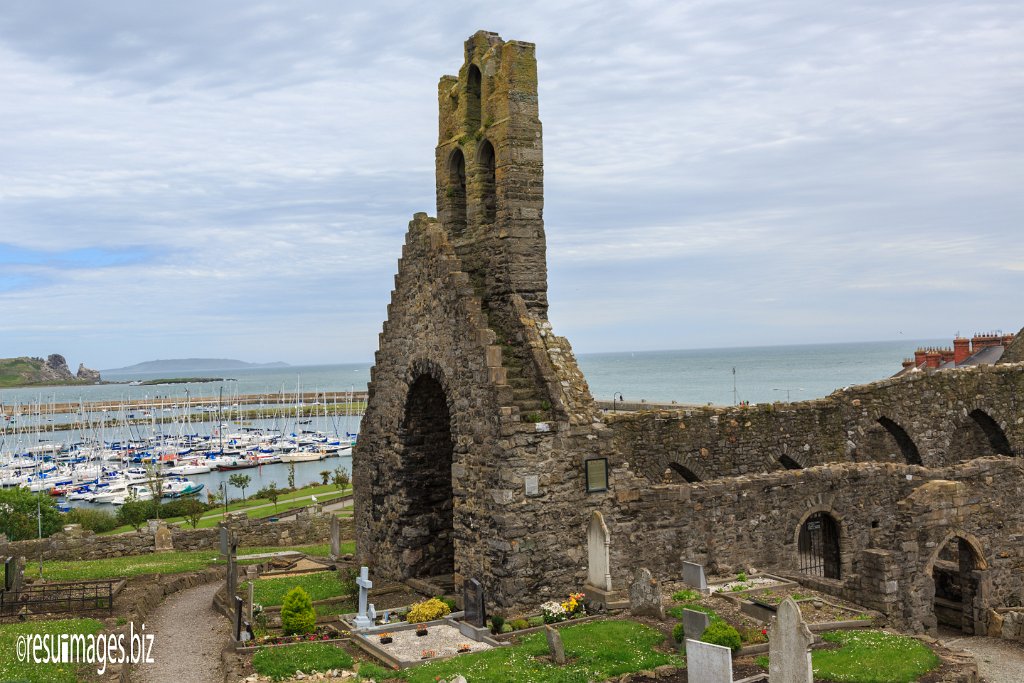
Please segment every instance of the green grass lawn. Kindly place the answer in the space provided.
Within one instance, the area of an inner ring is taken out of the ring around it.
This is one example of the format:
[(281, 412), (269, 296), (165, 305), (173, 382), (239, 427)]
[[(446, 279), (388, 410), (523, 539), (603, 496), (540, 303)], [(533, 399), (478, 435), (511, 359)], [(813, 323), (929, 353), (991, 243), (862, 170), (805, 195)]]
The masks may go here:
[(435, 683), (436, 676), (446, 680), (459, 673), (471, 681), (487, 681), (491, 683), (515, 683), (519, 681), (530, 681), (536, 683), (584, 683), (595, 680), (604, 680), (625, 673), (649, 669), (666, 664), (682, 665), (682, 659), (676, 655), (653, 651), (664, 639), (663, 635), (650, 627), (631, 621), (597, 621), (560, 629), (568, 663), (562, 667), (541, 661), (538, 657), (548, 655), (545, 633), (536, 633), (525, 637), (516, 645), (457, 657), (412, 668), (395, 674), (414, 683)]
[[(44, 578), (55, 581), (66, 581), (126, 577), (159, 573), (169, 574), (202, 570), (219, 560), (218, 550), (172, 552), (82, 561), (45, 561), (43, 568)], [(261, 547), (239, 548), (239, 555), (295, 550), (313, 555), (326, 556), (329, 552), (329, 543), (308, 546), (288, 547)], [(356, 545), (351, 541), (342, 544), (342, 552), (353, 553)], [(263, 560), (252, 560), (244, 563), (257, 563)], [(31, 576), (31, 567), (25, 572)]]
[(19, 662), (17, 655), (17, 639), (19, 635), (78, 633), (86, 634), (97, 633), (102, 629), (102, 623), (92, 619), (71, 619), (51, 621), (31, 621), (0, 625), (0, 681), (14, 681), (30, 683), (74, 683), (79, 680), (76, 674), (76, 664), (37, 664), (30, 662)]
[(299, 643), (299, 644), (262, 649), (255, 653), (252, 660), (253, 668), (259, 673), (277, 680), (288, 678), (297, 671), (308, 673), (315, 671), (323, 672), (332, 669), (346, 669), (353, 665), (353, 658), (343, 650), (331, 644), (321, 643)]
[(848, 683), (911, 683), (940, 664), (940, 660), (931, 649), (918, 640), (910, 637), (873, 630), (829, 631), (821, 636), (828, 642), (841, 644), (841, 648), (834, 650), (817, 650), (811, 653), (815, 677), (827, 680)]
[(254, 582), (254, 601), (265, 606), (275, 606), (282, 605), (286, 594), (297, 586), (303, 588), (313, 601), (336, 597), (350, 593), (343, 586), (339, 579), (337, 572), (329, 571), (293, 576), (258, 580)]
[[(227, 508), (228, 512), (245, 510), (248, 517), (274, 517), (288, 510), (310, 505), (309, 496), (316, 495), (320, 503), (330, 502), (352, 491), (351, 486), (340, 489), (332, 484), (311, 486), (280, 496), (276, 507), (266, 498), (250, 498), (244, 501), (240, 500), (230, 503)], [(196, 528), (209, 528), (217, 526), (224, 516), (224, 506), (205, 512)], [(134, 531), (131, 525), (123, 525), (99, 535), (110, 535)], [(192, 528), (183, 517), (172, 517), (165, 520), (168, 524), (178, 524), (186, 528)], [(250, 509), (262, 505), (270, 505), (266, 508)]]

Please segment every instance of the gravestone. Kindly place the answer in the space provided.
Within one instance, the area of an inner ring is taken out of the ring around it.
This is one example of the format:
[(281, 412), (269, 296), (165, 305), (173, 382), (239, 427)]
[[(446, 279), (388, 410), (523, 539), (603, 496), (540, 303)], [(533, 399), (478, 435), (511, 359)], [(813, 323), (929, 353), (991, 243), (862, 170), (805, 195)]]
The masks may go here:
[(467, 622), (476, 627), (481, 628), (486, 625), (486, 618), (484, 598), (484, 593), (482, 585), (477, 579), (473, 578), (463, 584), (463, 602), (465, 615), (463, 621)]
[(686, 659), (688, 680), (701, 683), (732, 683), (732, 653), (728, 647), (702, 642), (690, 638), (685, 639)]
[(173, 538), (172, 533), (165, 523), (161, 523), (156, 526), (154, 533), (154, 553), (164, 552), (173, 551)]
[(684, 633), (684, 637), (695, 640), (700, 640), (703, 633), (710, 623), (710, 618), (708, 614), (696, 610), (684, 609), (682, 620)]
[(604, 591), (612, 591), (609, 554), (610, 546), (610, 536), (602, 514), (598, 511), (594, 511), (591, 516), (587, 534), (588, 548), (588, 572), (587, 583)]
[(813, 678), (810, 647), (814, 640), (814, 636), (804, 622), (798, 605), (791, 597), (787, 597), (779, 607), (769, 627), (769, 683), (812, 683)]
[[(21, 592), (24, 582), (25, 557), (16, 556), (12, 558), (10, 580), (11, 584), (9, 589), (12, 593), (17, 594)], [(5, 583), (6, 586), (6, 578)]]
[(10, 556), (5, 559), (4, 566), (4, 589), (7, 593), (12, 591), (14, 575), (14, 558)]
[(219, 548), (221, 556), (228, 557), (230, 550), (230, 536), (228, 528), (222, 524), (219, 528)]
[(664, 613), (660, 583), (654, 579), (650, 571), (645, 568), (641, 568), (636, 571), (629, 589), (630, 610), (633, 615), (640, 616), (648, 616), (664, 620)]
[(227, 559), (226, 578), (228, 600), (232, 600), (237, 595), (237, 546), (234, 538), (229, 535), (228, 540), (229, 541), (226, 554)]
[(708, 588), (703, 565), (691, 562), (682, 561), (683, 579), (684, 583), (702, 592), (708, 592)]
[(330, 556), (332, 560), (337, 560), (341, 555), (341, 527), (340, 520), (337, 515), (332, 515), (330, 526)]
[(564, 665), (566, 660), (563, 643), (559, 631), (548, 624), (545, 628), (547, 642), (552, 660), (559, 665)]
[(373, 584), (368, 577), (368, 567), (364, 566), (360, 568), (360, 576), (355, 580), (359, 588), (358, 605), (358, 611), (353, 623), (357, 629), (368, 628), (374, 624), (369, 618), (367, 613), (368, 601), (368, 593)]

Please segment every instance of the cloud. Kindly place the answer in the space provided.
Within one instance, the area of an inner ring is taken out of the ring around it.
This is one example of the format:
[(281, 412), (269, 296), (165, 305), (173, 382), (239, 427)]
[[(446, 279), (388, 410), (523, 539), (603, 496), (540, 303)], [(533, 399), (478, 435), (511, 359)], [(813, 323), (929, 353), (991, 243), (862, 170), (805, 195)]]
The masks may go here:
[(249, 360), (323, 362), (369, 359), (375, 347), (407, 221), (416, 210), (433, 213), (437, 78), (462, 64), (462, 41), (480, 27), (536, 43), (545, 141), (545, 212), (553, 320), (577, 347), (592, 350), (887, 338), (901, 328), (918, 337), (947, 336), (949, 328), (1020, 327), (1006, 316), (1006, 292), (1021, 288), (1024, 149), (1023, 8), (1013, 2), (857, 2), (830, 7), (799, 0), (774, 7), (750, 2), (530, 2), (512, 7), (452, 2), (425, 12), (415, 2), (347, 3), (66, 2), (14, 3), (0, 17), (0, 123), (6, 132), (0, 143), (0, 303), (5, 313), (5, 355), (36, 354), (62, 344), (92, 365), (112, 367), (155, 357), (257, 354)]

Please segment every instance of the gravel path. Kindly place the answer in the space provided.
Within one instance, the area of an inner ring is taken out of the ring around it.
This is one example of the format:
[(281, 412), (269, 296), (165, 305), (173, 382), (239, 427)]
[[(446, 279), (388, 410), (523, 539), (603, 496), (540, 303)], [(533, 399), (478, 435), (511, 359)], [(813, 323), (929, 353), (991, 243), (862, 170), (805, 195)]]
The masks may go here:
[(214, 582), (172, 594), (146, 619), (146, 631), (155, 634), (152, 651), (153, 664), (140, 664), (132, 670), (132, 681), (139, 683), (222, 683), (221, 652), (230, 637), (230, 626), (227, 620), (213, 609), (212, 600), (222, 582)]
[(974, 655), (979, 665), (979, 673), (984, 683), (1021, 683), (1024, 679), (1024, 646), (1001, 639), (985, 637), (961, 637), (947, 640), (943, 638), (943, 644), (951, 648), (959, 648), (967, 651)]

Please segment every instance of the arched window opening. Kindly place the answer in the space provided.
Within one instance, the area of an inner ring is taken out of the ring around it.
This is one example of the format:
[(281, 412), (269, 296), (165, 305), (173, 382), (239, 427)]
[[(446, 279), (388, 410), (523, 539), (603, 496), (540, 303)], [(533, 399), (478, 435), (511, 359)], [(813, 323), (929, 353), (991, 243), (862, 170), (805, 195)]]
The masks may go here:
[(995, 454), (1008, 455), (1013, 454), (1010, 445), (1005, 433), (996, 421), (984, 411), (980, 409), (976, 409), (968, 415), (978, 426), (987, 439), (992, 450)]
[(687, 483), (696, 483), (700, 481), (700, 479), (692, 470), (677, 462), (670, 462), (669, 467), (683, 478)]
[(979, 589), (979, 581), (975, 572), (983, 566), (981, 561), (974, 549), (968, 541), (960, 537), (953, 537), (941, 548), (933, 565), (932, 576), (935, 588), (934, 611), (938, 624), (969, 634), (974, 633), (974, 602)]
[(1012, 451), (1006, 435), (998, 424), (986, 413), (980, 409), (974, 409), (968, 416), (956, 429), (951, 436), (948, 454), (948, 464), (960, 462), (980, 457), (999, 454), (1011, 455)]
[(835, 519), (825, 512), (816, 512), (809, 516), (800, 529), (798, 540), (799, 568), (801, 572), (809, 575), (832, 579), (841, 579), (841, 562), (839, 528)]
[(495, 220), (497, 207), (496, 186), (496, 160), (494, 147), (486, 138), (479, 146), (477, 154), (477, 164), (480, 175), (481, 205), (481, 218), (483, 223), (490, 223)]
[(467, 77), (467, 98), (466, 125), (468, 133), (474, 133), (480, 128), (481, 122), (481, 111), (482, 79), (480, 69), (475, 65), (470, 65)]
[(804, 469), (801, 465), (792, 458), (787, 455), (783, 454), (778, 459), (779, 463), (787, 470), (795, 470)]
[(448, 219), (451, 233), (455, 236), (461, 235), (465, 230), (467, 223), (466, 183), (465, 158), (461, 149), (456, 149), (449, 158), (448, 169), (448, 181), (446, 191), (446, 197), (448, 208)]
[(877, 422), (884, 428), (895, 441), (898, 446), (903, 457), (908, 464), (923, 465), (922, 460), (917, 447), (913, 440), (905, 430), (897, 423), (889, 418), (883, 416), (878, 418)]

